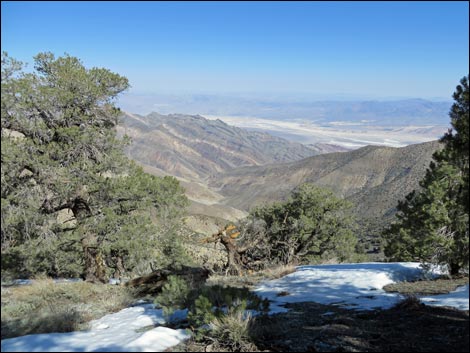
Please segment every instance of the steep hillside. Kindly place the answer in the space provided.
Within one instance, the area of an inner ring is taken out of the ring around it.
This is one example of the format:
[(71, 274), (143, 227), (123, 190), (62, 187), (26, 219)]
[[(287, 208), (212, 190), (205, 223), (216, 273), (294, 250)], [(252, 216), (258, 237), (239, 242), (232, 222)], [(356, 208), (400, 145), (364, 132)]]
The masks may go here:
[(260, 132), (249, 131), (231, 126), (219, 120), (209, 120), (200, 116), (182, 115), (178, 114), (164, 115), (153, 113), (146, 116), (124, 113), (118, 130), (120, 134), (126, 134), (132, 138), (132, 143), (128, 150), (129, 156), (135, 160), (173, 175), (186, 178), (190, 180), (201, 180), (214, 173), (218, 173), (242, 166), (254, 166), (275, 163), (289, 162), (302, 159), (316, 154), (317, 152), (301, 144), (292, 142)]
[[(222, 195), (210, 189), (203, 183), (195, 181), (189, 181), (181, 177), (176, 177), (185, 191), (185, 195), (189, 198), (190, 204), (187, 210), (189, 215), (190, 223), (188, 220), (188, 226), (195, 231), (209, 235), (215, 232), (224, 224), (228, 222), (234, 222), (247, 216), (247, 212), (220, 203), (224, 198)], [(137, 162), (142, 166), (145, 172), (158, 176), (172, 175), (171, 174), (150, 166)], [(204, 224), (203, 228), (199, 224)]]
[(302, 183), (309, 182), (332, 189), (336, 194), (344, 197), (354, 202), (355, 212), (363, 223), (372, 223), (372, 228), (385, 223), (393, 217), (397, 202), (414, 189), (419, 188), (419, 181), (424, 175), (434, 152), (440, 145), (438, 141), (434, 141), (400, 148), (369, 146), (349, 152), (327, 154), (315, 156), (299, 161), (283, 164), (240, 168), (212, 177), (209, 184), (214, 190), (225, 196), (224, 203), (233, 207), (246, 210), (253, 206), (286, 198), (294, 187)]
[(345, 152), (353, 150), (351, 148), (347, 148), (343, 146), (333, 144), (323, 143), (316, 143), (314, 144), (307, 144), (307, 146), (317, 152), (318, 156), (320, 154), (332, 153), (337, 152)]

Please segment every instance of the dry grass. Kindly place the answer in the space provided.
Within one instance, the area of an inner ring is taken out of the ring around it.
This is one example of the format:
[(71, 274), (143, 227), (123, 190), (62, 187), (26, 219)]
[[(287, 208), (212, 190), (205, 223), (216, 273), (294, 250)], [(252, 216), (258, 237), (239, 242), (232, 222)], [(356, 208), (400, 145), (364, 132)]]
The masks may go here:
[(217, 285), (222, 286), (228, 286), (241, 288), (246, 287), (251, 289), (264, 278), (258, 273), (254, 274), (245, 274), (240, 276), (228, 275), (220, 275), (216, 274), (209, 277), (206, 283), (210, 286), (213, 286)]
[(210, 335), (214, 342), (212, 348), (217, 348), (217, 351), (246, 352), (253, 351), (255, 347), (252, 343), (250, 337), (250, 331), (252, 316), (248, 313), (245, 314), (243, 311), (235, 311), (212, 321), (211, 325), (212, 329)]
[(278, 266), (273, 268), (269, 268), (263, 271), (262, 272), (266, 278), (271, 279), (277, 279), (283, 277), (296, 271), (296, 267), (293, 265), (280, 265)]
[(39, 279), (30, 285), (2, 288), (1, 308), (2, 312), (1, 321), (1, 339), (36, 333), (61, 332), (68, 332), (86, 328), (86, 323), (91, 320), (96, 319), (106, 314), (120, 310), (132, 303), (134, 294), (125, 287), (95, 284), (83, 282), (67, 283), (55, 283), (50, 279)]
[(424, 305), (417, 296), (411, 294), (406, 294), (403, 299), (394, 306), (395, 309), (412, 310), (416, 310), (420, 309)]
[(403, 282), (393, 283), (385, 286), (383, 289), (388, 292), (397, 292), (406, 295), (427, 295), (446, 294), (455, 290), (459, 286), (467, 284), (469, 281), (468, 277), (463, 277), (454, 279), (450, 279), (446, 277), (436, 279), (432, 280), (426, 280), (411, 282)]
[(296, 271), (295, 265), (280, 265), (275, 267), (270, 268), (257, 272), (246, 272), (240, 276), (228, 275), (211, 275), (207, 281), (208, 285), (216, 285), (236, 287), (241, 288), (246, 287), (251, 289), (255, 286), (260, 282), (264, 280), (268, 280), (277, 279), (287, 275)]

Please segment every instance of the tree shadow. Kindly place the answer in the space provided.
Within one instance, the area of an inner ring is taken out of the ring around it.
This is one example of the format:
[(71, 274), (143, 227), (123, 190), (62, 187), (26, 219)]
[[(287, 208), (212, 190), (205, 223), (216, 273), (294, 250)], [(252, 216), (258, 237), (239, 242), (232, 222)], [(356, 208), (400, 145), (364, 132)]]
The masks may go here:
[(436, 351), (469, 352), (469, 320), (468, 311), (461, 311), (451, 308), (426, 306), (422, 304), (410, 306), (396, 306), (388, 310), (366, 311), (360, 311), (348, 310), (329, 305), (323, 305), (315, 303), (297, 303), (288, 305), (290, 312), (267, 316), (260, 316), (253, 319), (250, 330), (252, 340), (261, 350), (278, 351), (356, 351), (389, 352), (396, 351), (431, 352)]
[[(151, 337), (140, 341), (140, 336), (145, 334), (148, 331), (165, 323), (162, 310), (156, 310), (152, 308), (152, 304), (142, 305), (143, 310), (139, 312), (136, 320), (146, 317), (150, 318), (151, 325), (147, 327), (143, 327), (133, 326), (132, 324), (123, 326), (118, 317), (113, 320), (106, 320), (110, 327), (101, 327), (96, 326), (90, 329), (82, 331), (62, 332), (62, 333), (51, 331), (49, 320), (55, 318), (48, 316), (37, 320), (34, 325), (43, 325), (43, 332), (48, 334), (33, 334), (2, 340), (1, 347), (1, 352), (16, 351), (22, 352), (27, 351), (39, 352), (54, 351), (58, 352), (62, 351), (79, 352), (91, 351), (98, 352), (110, 352), (137, 351), (148, 350), (154, 342), (157, 345), (155, 349), (161, 349), (161, 345), (165, 346), (170, 345), (171, 335), (181, 335), (176, 332), (170, 333), (154, 333)], [(174, 313), (170, 318), (172, 320), (178, 320), (187, 315), (185, 311), (181, 310)], [(81, 319), (78, 315), (75, 319), (77, 324)], [(160, 338), (155, 338), (155, 334), (162, 337)], [(135, 333), (140, 333), (140, 335), (135, 335)], [(41, 330), (36, 329), (37, 333)]]

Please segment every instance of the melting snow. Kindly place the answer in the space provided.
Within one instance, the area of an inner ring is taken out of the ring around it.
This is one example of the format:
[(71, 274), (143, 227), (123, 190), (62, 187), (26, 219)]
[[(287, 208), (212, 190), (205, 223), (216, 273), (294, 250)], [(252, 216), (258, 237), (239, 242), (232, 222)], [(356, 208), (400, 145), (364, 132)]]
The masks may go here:
[(428, 305), (443, 306), (451, 306), (461, 310), (469, 310), (469, 285), (465, 285), (458, 288), (454, 291), (450, 293), (446, 294), (431, 296), (425, 296), (419, 298), (424, 303)]
[[(402, 296), (396, 293), (387, 293), (382, 289), (385, 285), (396, 282), (416, 280), (424, 275), (419, 263), (373, 263), (303, 266), (299, 266), (295, 272), (282, 278), (261, 283), (254, 291), (258, 294), (271, 300), (271, 312), (275, 313), (288, 311), (283, 304), (299, 302), (316, 302), (322, 304), (331, 304), (345, 307), (345, 308), (361, 310), (384, 309), (389, 308), (401, 300)], [(423, 297), (422, 301), (426, 304), (452, 306), (462, 310), (469, 310), (469, 296), (468, 285), (446, 295), (429, 296)], [(277, 296), (280, 292), (289, 293), (288, 295)]]

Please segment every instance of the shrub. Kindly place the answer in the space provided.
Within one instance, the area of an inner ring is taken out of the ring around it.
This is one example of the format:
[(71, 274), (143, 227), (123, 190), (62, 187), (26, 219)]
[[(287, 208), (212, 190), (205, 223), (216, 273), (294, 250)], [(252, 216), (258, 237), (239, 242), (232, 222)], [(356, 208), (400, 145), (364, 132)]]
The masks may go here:
[(30, 334), (51, 333), (59, 333), (76, 331), (80, 329), (84, 321), (82, 314), (77, 310), (70, 306), (62, 306), (57, 308), (51, 307), (47, 310), (42, 309), (36, 312), (35, 316), (27, 316), (10, 320), (4, 320), (2, 316), (2, 339)]
[(163, 287), (161, 294), (155, 298), (155, 303), (163, 308), (166, 315), (170, 314), (176, 309), (189, 308), (187, 317), (188, 323), (193, 332), (193, 339), (196, 344), (212, 344), (211, 349), (235, 351), (252, 351), (254, 345), (250, 342), (249, 329), (251, 322), (251, 314), (246, 310), (253, 310), (265, 312), (269, 309), (269, 301), (259, 297), (246, 288), (242, 288), (218, 285), (204, 285), (190, 290), (187, 280), (176, 276), (169, 276), (168, 281)]
[(245, 310), (253, 310), (265, 312), (269, 309), (269, 301), (258, 296), (245, 288), (216, 285), (205, 285), (190, 289), (188, 280), (177, 276), (169, 276), (168, 281), (163, 287), (161, 293), (155, 299), (155, 303), (163, 308), (165, 315), (169, 315), (176, 309), (189, 308), (187, 317), (188, 323), (193, 332), (193, 339), (196, 344), (212, 344), (211, 348), (217, 350), (244, 351), (251, 351), (254, 346), (250, 341), (249, 330), (251, 323), (251, 314)]
[(168, 276), (168, 282), (163, 286), (162, 291), (155, 299), (155, 304), (160, 307), (163, 307), (164, 313), (167, 316), (171, 315), (175, 309), (182, 309), (188, 306), (190, 297), (189, 295), (191, 290), (185, 280), (177, 276)]
[(163, 287), (161, 293), (156, 297), (154, 301), (157, 306), (162, 307), (167, 315), (178, 309), (189, 308), (189, 317), (199, 318), (194, 321), (189, 323), (196, 325), (201, 325), (208, 324), (212, 317), (211, 313), (217, 316), (221, 313), (231, 310), (238, 307), (242, 301), (246, 301), (246, 308), (250, 310), (267, 311), (269, 307), (269, 301), (261, 298), (246, 288), (242, 288), (217, 285), (210, 286), (206, 285), (201, 286), (191, 289), (186, 280), (177, 276), (169, 276), (168, 281)]
[(213, 311), (213, 306), (209, 299), (203, 295), (200, 295), (195, 301), (194, 306), (188, 314), (188, 321), (191, 326), (196, 332), (197, 338), (199, 338), (199, 334), (201, 330), (205, 331), (208, 327), (207, 325), (215, 319), (216, 317)]
[(394, 306), (395, 309), (414, 310), (416, 310), (420, 308), (424, 305), (416, 295), (410, 294), (405, 294), (403, 299)]
[(225, 315), (224, 315), (219, 318), (215, 318), (211, 323), (212, 329), (209, 334), (212, 339), (215, 340), (217, 346), (233, 351), (240, 352), (238, 351), (247, 352), (254, 351), (254, 346), (250, 338), (250, 330), (252, 317), (250, 313), (246, 313), (242, 309), (243, 305), (237, 310), (231, 311)]
[[(264, 226), (264, 231), (258, 231), (264, 238), (264, 242), (255, 248), (258, 253), (252, 254), (248, 251), (246, 256), (250, 256), (255, 260), (265, 260), (269, 263), (278, 262), (284, 264), (322, 262), (335, 258), (339, 262), (349, 261), (355, 253), (355, 247), (357, 243), (356, 231), (357, 225), (351, 213), (351, 204), (346, 200), (336, 197), (333, 192), (306, 182), (296, 188), (288, 200), (254, 208), (250, 213), (249, 219), (256, 220)], [(250, 231), (247, 239), (255, 237)], [(259, 253), (259, 248), (263, 248), (263, 252)]]
[(200, 289), (200, 294), (206, 297), (216, 309), (220, 309), (225, 308), (226, 310), (230, 310), (239, 306), (241, 301), (246, 301), (247, 305), (246, 308), (250, 310), (266, 311), (269, 306), (269, 301), (261, 299), (261, 298), (246, 288), (242, 288), (226, 286), (215, 285), (213, 286), (205, 286)]

